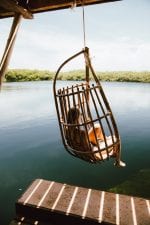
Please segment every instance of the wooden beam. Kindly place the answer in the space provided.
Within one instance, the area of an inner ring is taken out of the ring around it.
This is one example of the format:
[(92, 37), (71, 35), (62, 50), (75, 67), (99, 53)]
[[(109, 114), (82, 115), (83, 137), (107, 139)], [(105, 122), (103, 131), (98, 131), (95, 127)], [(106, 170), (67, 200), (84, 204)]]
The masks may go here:
[(84, 2), (84, 5), (89, 5), (105, 3), (118, 1), (122, 1), (120, 0), (54, 0), (35, 0), (37, 1), (30, 0), (29, 2), (29, 6), (30, 10), (34, 13), (41, 12), (49, 11), (63, 9), (67, 8), (71, 8), (73, 4), (74, 2), (78, 8), (79, 7), (83, 5)]
[[(30, 17), (30, 15), (26, 15), (26, 12), (29, 13), (38, 13), (42, 12), (59, 10), (69, 8), (75, 3), (77, 7), (80, 7), (83, 3), (81, 2), (84, 2), (84, 5), (90, 5), (106, 3), (112, 2), (123, 1), (121, 0), (29, 0), (28, 3), (29, 4), (26, 4), (27, 0), (20, 0), (16, 1), (19, 2), (19, 5), (14, 2), (16, 0), (0, 0), (0, 18), (5, 18), (14, 16), (14, 12), (16, 12), (16, 11), (21, 13), (20, 9), (21, 6), (22, 10), (22, 15), (26, 18)], [(19, 9), (15, 10), (10, 8), (8, 4), (10, 4), (10, 3), (14, 5), (15, 3), (15, 7), (19, 7)], [(2, 4), (4, 9), (4, 10), (1, 8)], [(26, 11), (25, 11), (23, 10), (28, 10)]]
[(15, 41), (19, 26), (21, 21), (21, 17), (23, 17), (19, 14), (16, 14), (13, 21), (9, 36), (7, 42), (3, 56), (0, 63), (0, 86), (1, 88), (2, 80), (6, 72), (9, 62), (13, 48)]
[(20, 14), (26, 19), (32, 19), (33, 17), (32, 13), (27, 9), (17, 4), (17, 2), (13, 0), (6, 0), (8, 1), (4, 0), (0, 0), (0, 7), (1, 7), (3, 8), (9, 12), (14, 12)]

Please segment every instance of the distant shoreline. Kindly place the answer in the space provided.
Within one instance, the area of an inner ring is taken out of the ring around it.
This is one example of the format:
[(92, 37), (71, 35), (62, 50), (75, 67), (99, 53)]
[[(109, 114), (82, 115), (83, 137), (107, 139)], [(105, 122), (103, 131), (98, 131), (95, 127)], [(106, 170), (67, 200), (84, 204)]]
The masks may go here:
[[(39, 70), (21, 69), (11, 69), (10, 71), (9, 69), (5, 76), (5, 82), (15, 82), (36, 81), (53, 80), (55, 73), (47, 70)], [(96, 72), (96, 73), (98, 77), (101, 81), (109, 81), (128, 82), (137, 82), (150, 83), (150, 71), (143, 71), (139, 72), (129, 71), (117, 71), (111, 72), (107, 71), (109, 72)], [(75, 71), (63, 72), (62, 72), (58, 78), (60, 80), (72, 80), (77, 81), (84, 80), (84, 71), (82, 70), (73, 70)]]

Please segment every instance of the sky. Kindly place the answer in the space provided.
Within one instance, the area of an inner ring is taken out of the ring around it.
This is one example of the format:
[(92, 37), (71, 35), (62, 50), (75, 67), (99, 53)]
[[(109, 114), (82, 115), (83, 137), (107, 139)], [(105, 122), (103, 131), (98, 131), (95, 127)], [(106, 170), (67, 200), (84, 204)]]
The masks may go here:
[[(85, 7), (85, 20), (86, 44), (90, 49), (90, 55), (94, 68), (99, 71), (150, 71), (150, 30), (149, 26), (150, 22), (150, 0), (122, 0), (124, 1), (117, 2), (94, 5)], [(33, 20), (28, 20), (22, 19), (12, 56), (10, 61), (9, 68), (14, 69), (18, 68), (25, 69), (38, 69), (56, 71), (60, 64), (70, 56), (82, 50), (84, 46), (83, 39), (83, 33), (82, 8), (74, 8), (45, 13), (35, 14)], [(8, 19), (1, 19), (0, 24), (0, 58), (2, 56), (12, 21), (12, 17)], [(64, 70), (84, 69), (84, 60), (80, 56), (79, 58), (67, 65)]]

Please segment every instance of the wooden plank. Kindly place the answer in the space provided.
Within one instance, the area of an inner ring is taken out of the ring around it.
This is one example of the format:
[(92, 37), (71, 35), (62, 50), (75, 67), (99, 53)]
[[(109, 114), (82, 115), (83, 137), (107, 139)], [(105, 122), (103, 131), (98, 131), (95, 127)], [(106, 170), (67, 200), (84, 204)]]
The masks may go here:
[(112, 224), (116, 224), (116, 201), (115, 194), (110, 193), (106, 192), (105, 193), (104, 204), (103, 217), (102, 221), (104, 221)]
[(59, 183), (52, 181), (48, 181), (40, 179), (36, 179), (27, 190), (21, 197), (16, 204), (16, 220), (20, 223), (19, 225), (27, 223), (37, 225), (46, 225), (50, 222), (53, 224), (60, 225), (60, 222), (66, 225), (79, 225), (83, 224), (90, 225), (106, 224), (127, 225), (150, 225), (150, 201), (145, 199), (111, 193), (80, 187)]
[(86, 217), (88, 218), (92, 218), (97, 221), (99, 221), (99, 214), (101, 205), (100, 202), (101, 204), (102, 193), (101, 191), (93, 190), (91, 191), (91, 195), (87, 211)]
[[(19, 1), (19, 5), (14, 2), (16, 1), (10, 0), (0, 0), (0, 18), (4, 18), (14, 16), (14, 12), (21, 13), (24, 17), (25, 18), (29, 19), (33, 18), (32, 14), (37, 13), (49, 11), (56, 10), (64, 9), (72, 7), (74, 1), (70, 0), (54, 0), (56, 1), (50, 0), (32, 0), (28, 1), (28, 4), (25, 4), (25, 0)], [(84, 5), (89, 5), (105, 3), (111, 2), (122, 1), (120, 0), (84, 0)], [(76, 2), (76, 6), (79, 7), (82, 5), (82, 1), (78, 0)], [(30, 10), (30, 11), (28, 10), (29, 8)]]
[(33, 194), (34, 196), (34, 194), (40, 185), (43, 181), (42, 179), (36, 179), (29, 187), (27, 190), (21, 197), (18, 201), (18, 203), (20, 203), (24, 205), (25, 204), (29, 201), (32, 196)]
[(41, 207), (49, 209), (49, 210), (53, 208), (52, 207), (56, 206), (53, 204), (56, 204), (56, 199), (58, 200), (57, 202), (59, 201), (58, 196), (59, 198), (59, 194), (64, 185), (65, 184), (58, 183), (54, 183), (47, 195), (42, 204)]
[(68, 208), (70, 204), (71, 200), (72, 199), (75, 188), (75, 187), (68, 185), (66, 186), (65, 186), (64, 190), (56, 207), (55, 210), (59, 211), (63, 211), (67, 214), (69, 214), (67, 211)]
[(132, 210), (131, 205), (131, 197), (123, 195), (119, 195), (119, 211), (120, 217), (119, 215), (120, 223), (120, 224), (125, 225), (129, 224), (133, 224)]
[(33, 190), (34, 189), (35, 189), (41, 179), (37, 179), (33, 181), (27, 189), (18, 200), (17, 202), (23, 204), (29, 195)]
[[(67, 8), (71, 8), (73, 5), (73, 1), (63, 0), (47, 1), (46, 0), (44, 1), (37, 0), (36, 2), (34, 1), (30, 1), (29, 3), (29, 7), (31, 10), (31, 11), (35, 13), (35, 12), (39, 12), (53, 10), (63, 9)], [(119, 1), (121, 0), (84, 0), (84, 5), (87, 5), (98, 4), (112, 2)], [(75, 4), (77, 4), (74, 6), (82, 6), (82, 1), (78, 0), (76, 0)]]
[(49, 184), (49, 183), (48, 181), (40, 180), (42, 181), (37, 184), (40, 184), (35, 187), (37, 187), (35, 191), (35, 188), (32, 193), (31, 191), (31, 195), (29, 195), (23, 204), (31, 204), (37, 207), (40, 202), (41, 198), (42, 200), (43, 194), (44, 193), (45, 193), (48, 188)]
[[(148, 202), (150, 201), (140, 198), (134, 198), (135, 209), (136, 215), (136, 220), (138, 225), (149, 225), (150, 223), (150, 215), (147, 202)], [(144, 224), (143, 221), (143, 217), (144, 219)]]
[(84, 210), (85, 203), (88, 192), (88, 189), (82, 188), (81, 187), (79, 188), (78, 189), (75, 200), (74, 201), (72, 207), (70, 211), (70, 214), (76, 215), (82, 217)]

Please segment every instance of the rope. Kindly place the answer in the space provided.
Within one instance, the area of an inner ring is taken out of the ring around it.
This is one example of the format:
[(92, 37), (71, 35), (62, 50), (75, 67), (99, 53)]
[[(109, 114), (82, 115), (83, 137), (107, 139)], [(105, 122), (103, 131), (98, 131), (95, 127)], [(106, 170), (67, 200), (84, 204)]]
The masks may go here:
[(83, 36), (84, 50), (86, 46), (86, 35), (85, 22), (85, 17), (84, 4), (84, 0), (82, 2), (82, 17), (83, 25), (82, 23), (83, 27)]
[(76, 0), (74, 0), (71, 4), (71, 8), (73, 11), (75, 7), (76, 9)]
[[(83, 34), (83, 44), (85, 50), (86, 44), (86, 34), (85, 23), (85, 19), (84, 4), (84, 0), (82, 0), (80, 1), (82, 8), (82, 20)], [(76, 0), (73, 0), (70, 7), (73, 11), (74, 9), (75, 7), (76, 9), (77, 4)]]

